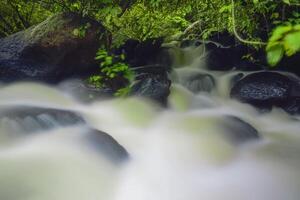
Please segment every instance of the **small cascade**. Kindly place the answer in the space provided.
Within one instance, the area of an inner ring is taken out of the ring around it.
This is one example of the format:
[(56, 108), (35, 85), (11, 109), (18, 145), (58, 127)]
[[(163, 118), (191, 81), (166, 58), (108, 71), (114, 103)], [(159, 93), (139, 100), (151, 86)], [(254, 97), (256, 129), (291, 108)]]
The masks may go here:
[(98, 99), (87, 104), (81, 102), (81, 98), (66, 92), (64, 87), (55, 87), (33, 83), (18, 83), (0, 86), (0, 199), (7, 200), (120, 200), (197, 200), (201, 199), (210, 200), (268, 200), (298, 200), (300, 195), (300, 134), (299, 115), (289, 115), (280, 108), (274, 108), (268, 112), (263, 112), (252, 106), (230, 98), (230, 92), (233, 85), (242, 78), (254, 72), (232, 71), (218, 71), (208, 70), (206, 59), (207, 51), (203, 45), (182, 48), (169, 49), (174, 58), (174, 66), (170, 77), (172, 81), (171, 92), (168, 98), (168, 106), (165, 108), (149, 100), (137, 97), (121, 99)]

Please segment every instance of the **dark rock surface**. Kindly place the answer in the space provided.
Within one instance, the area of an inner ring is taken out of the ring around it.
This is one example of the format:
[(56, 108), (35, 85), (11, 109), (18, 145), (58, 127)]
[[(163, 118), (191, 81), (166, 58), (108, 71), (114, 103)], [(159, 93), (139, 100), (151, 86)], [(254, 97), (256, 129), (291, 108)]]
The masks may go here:
[(166, 74), (144, 74), (144, 75), (136, 80), (133, 86), (132, 85), (131, 95), (139, 96), (149, 98), (162, 104), (162, 105), (166, 105), (167, 103), (167, 99), (170, 93), (170, 87), (171, 83)]
[(221, 44), (215, 42), (205, 43), (206, 49), (208, 52), (206, 58), (206, 64), (208, 69), (210, 70), (225, 71), (230, 70), (253, 71), (261, 70), (265, 68), (265, 67), (266, 66), (261, 63), (255, 63), (251, 61), (244, 58), (242, 58), (250, 52), (251, 52), (251, 49), (248, 49), (248, 47), (241, 44), (236, 44), (234, 43), (229, 46), (225, 46)]
[(206, 48), (206, 52), (207, 50), (208, 52), (205, 58), (207, 67), (210, 70), (215, 70), (224, 71), (233, 69), (237, 60), (238, 55), (235, 54), (235, 50), (234, 47), (226, 46), (220, 46), (215, 43), (209, 43), (205, 44)]
[(238, 144), (261, 138), (258, 132), (253, 126), (241, 119), (235, 116), (229, 116), (223, 121), (222, 125), (225, 129), (228, 137), (234, 142)]
[[(78, 114), (72, 111), (38, 107), (21, 106), (17, 107), (13, 107), (5, 108), (0, 109), (0, 121), (3, 126), (3, 120), (13, 126), (13, 130), (28, 134), (33, 134), (37, 132), (42, 131), (52, 130), (58, 128), (73, 126), (84, 127), (85, 129), (86, 123), (84, 119)], [(128, 159), (129, 155), (125, 148), (118, 143), (115, 139), (106, 133), (92, 128), (88, 128), (88, 129), (79, 135), (80, 139), (79, 141), (84, 143), (87, 147), (95, 151), (100, 153), (113, 162), (117, 162), (118, 163), (127, 159)]]
[(169, 87), (170, 89), (171, 82), (168, 78), (167, 74), (170, 69), (171, 65), (171, 59), (167, 49), (162, 47), (161, 47), (163, 40), (162, 38), (154, 38), (142, 42), (135, 40), (129, 39), (123, 45), (112, 52), (118, 55), (124, 54), (126, 59), (125, 62), (128, 63), (131, 68), (135, 73), (136, 79), (132, 88), (130, 95), (146, 97), (158, 102), (166, 106), (167, 98), (170, 92)]
[(296, 54), (290, 57), (284, 57), (281, 61), (276, 68), (276, 69), (284, 71), (287, 71), (295, 74), (299, 76), (300, 78), (300, 69), (299, 65), (300, 61), (300, 53), (296, 53)]
[(248, 103), (262, 109), (271, 109), (273, 105), (280, 107), (291, 113), (295, 114), (297, 107), (299, 110), (299, 106), (300, 88), (300, 82), (297, 78), (290, 76), (274, 72), (259, 72), (248, 75), (237, 82), (233, 87), (231, 91), (231, 97), (239, 100), (243, 102)]
[(96, 151), (101, 153), (102, 154), (108, 159), (112, 161), (117, 163), (125, 161), (129, 158), (129, 155), (126, 149), (117, 142), (113, 137), (106, 133), (95, 129), (88, 129), (84, 136), (83, 141), (85, 143), (91, 148)]
[(196, 47), (202, 44), (203, 43), (199, 40), (192, 40), (186, 39), (182, 41), (181, 40), (180, 47), (181, 48), (186, 48), (192, 46)]
[[(206, 62), (206, 66), (208, 70), (221, 71), (235, 70), (250, 71), (255, 71), (265, 69), (266, 63), (264, 62), (257, 62), (259, 63), (254, 62), (249, 59), (244, 58), (245, 55), (250, 55), (256, 58), (263, 54), (264, 56), (263, 52), (258, 52), (254, 49), (252, 49), (248, 46), (242, 44), (236, 40), (234, 36), (226, 32), (222, 33), (218, 33), (214, 34), (206, 40), (183, 40), (180, 45), (181, 48), (185, 48), (191, 46), (196, 47), (201, 45), (205, 45), (205, 56), (204, 58)], [(259, 58), (261, 59), (265, 62), (265, 59)]]
[(203, 73), (195, 73), (188, 76), (181, 77), (182, 80), (180, 81), (182, 84), (184, 86), (192, 92), (194, 93), (205, 92), (211, 92), (213, 89), (215, 85), (215, 81), (212, 75)]
[(129, 64), (132, 68), (156, 64), (161, 64), (163, 63), (158, 63), (158, 61), (160, 54), (163, 49), (161, 46), (163, 42), (163, 38), (151, 38), (141, 42), (137, 40), (130, 39), (128, 40), (121, 46), (117, 49), (113, 50), (113, 53), (119, 55), (123, 53), (125, 56), (125, 62)]
[(114, 92), (112, 89), (108, 88), (98, 88), (90, 85), (83, 80), (77, 79), (71, 79), (73, 80), (69, 80), (59, 83), (59, 88), (65, 92), (72, 95), (74, 97), (81, 102), (88, 103), (92, 102), (96, 100), (102, 100), (109, 99), (114, 97)]
[[(56, 82), (74, 76), (83, 76), (95, 70), (97, 66), (94, 59), (96, 52), (100, 45), (104, 43), (104, 37), (100, 39), (100, 34), (106, 33), (104, 27), (94, 20), (87, 18), (83, 18), (76, 14), (72, 13), (62, 13), (53, 16), (41, 23), (26, 30), (17, 33), (0, 40), (0, 81), (34, 80), (49, 82)], [(86, 25), (85, 34), (81, 37), (75, 34), (73, 30), (82, 28)]]
[(291, 99), (284, 105), (282, 107), (285, 111), (289, 113), (294, 115), (296, 114), (300, 114), (300, 98), (293, 98)]
[(34, 107), (22, 106), (17, 107), (9, 107), (0, 110), (0, 120), (8, 120), (15, 123), (18, 128), (23, 132), (30, 133), (43, 130), (48, 130), (60, 127), (72, 126), (73, 125), (85, 124), (85, 120), (78, 114), (71, 111), (65, 110), (54, 109), (46, 108)]

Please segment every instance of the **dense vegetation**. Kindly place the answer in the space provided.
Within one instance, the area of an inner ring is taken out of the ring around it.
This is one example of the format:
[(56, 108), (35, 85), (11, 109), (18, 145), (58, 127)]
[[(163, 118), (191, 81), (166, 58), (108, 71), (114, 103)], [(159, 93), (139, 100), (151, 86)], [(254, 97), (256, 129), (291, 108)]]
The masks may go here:
[(237, 41), (248, 45), (257, 49), (265, 47), (268, 52), (268, 60), (271, 66), (275, 66), (285, 54), (288, 56), (295, 54), (300, 48), (300, 30), (299, 26), (300, 22), (300, 13), (298, 12), (300, 5), (299, 0), (280, 0), (276, 1), (270, 0), (0, 0), (0, 36), (3, 37), (18, 31), (22, 30), (43, 20), (51, 14), (64, 11), (76, 12), (84, 16), (88, 16), (102, 22), (111, 33), (112, 39), (111, 46), (118, 46), (125, 40), (129, 38), (137, 39), (142, 41), (148, 38), (159, 37), (164, 37), (166, 41), (188, 38), (207, 39), (213, 34), (220, 32), (228, 32), (236, 37)]

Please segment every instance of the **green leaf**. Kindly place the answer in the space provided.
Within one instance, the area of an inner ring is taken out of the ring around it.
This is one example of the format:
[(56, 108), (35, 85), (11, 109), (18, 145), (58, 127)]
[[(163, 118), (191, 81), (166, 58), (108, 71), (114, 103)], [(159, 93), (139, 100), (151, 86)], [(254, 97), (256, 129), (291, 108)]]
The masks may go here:
[(273, 67), (277, 65), (282, 58), (284, 54), (284, 50), (282, 45), (278, 44), (278, 45), (273, 46), (267, 50), (267, 60), (270, 65), (271, 66)]
[(231, 3), (230, 5), (227, 5), (220, 8), (219, 13), (230, 12), (231, 12), (232, 7)]
[(74, 29), (72, 33), (73, 33), (74, 36), (78, 37), (80, 33), (79, 29), (75, 28), (77, 29)]
[(271, 39), (270, 37), (269, 41), (275, 41), (281, 39), (284, 35), (285, 34), (292, 30), (294, 28), (290, 25), (286, 26), (280, 26), (275, 29), (272, 34)]
[(298, 51), (300, 50), (300, 31), (295, 31), (297, 32), (293, 32), (286, 35), (284, 39), (284, 48), (285, 46), (287, 56), (290, 56), (294, 54)]

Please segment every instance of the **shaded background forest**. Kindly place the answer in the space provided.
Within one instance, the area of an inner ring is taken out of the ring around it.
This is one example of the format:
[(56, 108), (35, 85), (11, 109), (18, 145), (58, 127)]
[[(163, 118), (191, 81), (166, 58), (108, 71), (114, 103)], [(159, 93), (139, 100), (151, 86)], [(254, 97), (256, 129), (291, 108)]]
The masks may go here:
[[(205, 0), (201, 1), (197, 0), (152, 0), (148, 1), (138, 0), (80, 0), (1, 0), (0, 15), (0, 36), (3, 37), (27, 28), (44, 20), (49, 16), (55, 13), (62, 12), (76, 12), (83, 16), (87, 16), (102, 22), (112, 35), (112, 46), (118, 46), (128, 38), (135, 39), (142, 41), (148, 38), (160, 37), (164, 37), (166, 41), (171, 41), (178, 38), (201, 39), (209, 39), (213, 34), (227, 32), (236, 36), (238, 42), (243, 42), (257, 49), (266, 49), (265, 44), (269, 41), (267, 49), (269, 53), (268, 58), (269, 63), (273, 66), (277, 64), (284, 54), (291, 56), (300, 49), (299, 30), (300, 15), (298, 11), (300, 3), (296, 0), (282, 0), (278, 1), (266, 0), (248, 0), (244, 1), (240, 0), (215, 0), (209, 1)], [(252, 55), (244, 55), (250, 58)]]

